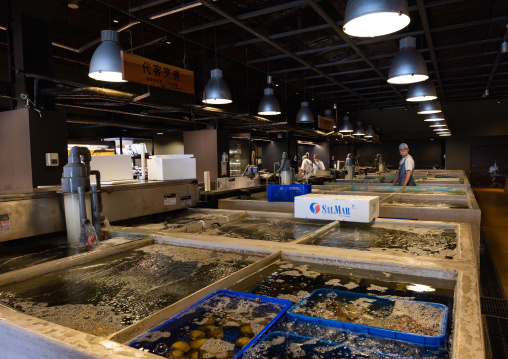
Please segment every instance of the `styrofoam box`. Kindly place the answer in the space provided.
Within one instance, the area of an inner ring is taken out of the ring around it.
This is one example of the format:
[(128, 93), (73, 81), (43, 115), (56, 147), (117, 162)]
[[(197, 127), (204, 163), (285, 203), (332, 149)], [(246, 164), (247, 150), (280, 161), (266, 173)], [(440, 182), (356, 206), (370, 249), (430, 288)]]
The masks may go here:
[(372, 221), (379, 216), (379, 196), (362, 196), (340, 195), (312, 194), (308, 194), (295, 197), (294, 206), (294, 216), (297, 218), (303, 218), (327, 220), (338, 220), (354, 222), (360, 222), (367, 223)]
[[(108, 181), (129, 180), (133, 180), (132, 165), (132, 160), (130, 155), (93, 155), (90, 164), (92, 170), (98, 170), (101, 175), (101, 181)], [(92, 181), (95, 181), (95, 176), (91, 176)]]
[(196, 160), (191, 153), (190, 155), (158, 155), (152, 156), (147, 160), (148, 172), (148, 176), (150, 180), (173, 180), (192, 179), (196, 178)]

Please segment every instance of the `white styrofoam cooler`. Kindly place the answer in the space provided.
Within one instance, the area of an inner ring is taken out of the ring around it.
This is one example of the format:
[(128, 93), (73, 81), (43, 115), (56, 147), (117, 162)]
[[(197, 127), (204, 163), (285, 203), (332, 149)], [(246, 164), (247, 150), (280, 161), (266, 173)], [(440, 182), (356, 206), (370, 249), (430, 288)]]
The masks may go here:
[[(92, 159), (90, 163), (91, 170), (98, 170), (101, 175), (101, 181), (105, 182), (109, 181), (128, 180), (133, 180), (132, 165), (132, 160), (130, 155), (92, 155)], [(95, 181), (95, 176), (92, 176), (92, 181)]]
[(149, 180), (173, 180), (192, 179), (196, 178), (196, 160), (191, 153), (188, 155), (159, 155), (151, 156), (147, 161)]
[(379, 196), (373, 196), (329, 195), (323, 194), (309, 194), (295, 197), (294, 206), (294, 216), (297, 218), (304, 218), (326, 220), (338, 220), (354, 222), (362, 222), (367, 223), (372, 221), (379, 216)]

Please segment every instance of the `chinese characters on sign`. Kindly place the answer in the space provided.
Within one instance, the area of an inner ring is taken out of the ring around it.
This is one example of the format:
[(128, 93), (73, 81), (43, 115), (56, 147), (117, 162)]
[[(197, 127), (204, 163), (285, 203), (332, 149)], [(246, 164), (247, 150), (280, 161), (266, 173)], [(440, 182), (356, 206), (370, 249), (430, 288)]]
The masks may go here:
[(184, 69), (169, 65), (126, 52), (122, 52), (123, 74), (123, 79), (129, 81), (187, 93), (194, 94), (194, 72), (189, 70)]
[(327, 130), (333, 131), (334, 127), (334, 120), (320, 116), (318, 116), (318, 128), (322, 129)]

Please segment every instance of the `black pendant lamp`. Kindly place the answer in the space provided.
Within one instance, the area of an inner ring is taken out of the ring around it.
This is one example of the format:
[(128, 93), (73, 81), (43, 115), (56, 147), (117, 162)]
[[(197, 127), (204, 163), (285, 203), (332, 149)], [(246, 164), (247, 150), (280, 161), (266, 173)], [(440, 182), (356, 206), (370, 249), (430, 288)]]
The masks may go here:
[(365, 133), (365, 138), (373, 138), (374, 135), (375, 137), (375, 131), (373, 130), (372, 125), (368, 125), (367, 129)]
[(408, 89), (407, 94), (407, 101), (414, 102), (429, 101), (437, 99), (437, 94), (436, 89), (432, 81), (429, 78), (428, 80), (411, 84)]
[(424, 81), (429, 78), (426, 64), (421, 54), (416, 50), (416, 39), (413, 37), (406, 37), (400, 40), (400, 50), (393, 60), (389, 72), (388, 83), (397, 84), (409, 84)]
[(267, 75), (267, 82), (268, 86), (264, 90), (264, 95), (261, 100), (258, 107), (258, 115), (277, 115), (281, 114), (281, 108), (278, 99), (275, 97), (273, 88), (270, 87), (272, 83), (272, 77)]
[(353, 134), (355, 136), (363, 136), (365, 135), (365, 131), (364, 126), (363, 126), (361, 121), (358, 121), (357, 123), (357, 127)]
[(349, 0), (347, 4), (345, 15), (343, 30), (347, 35), (358, 37), (373, 37), (380, 36), (392, 33), (404, 28), (408, 25), (410, 21), (407, 0)]
[(344, 116), (340, 127), (339, 132), (344, 133), (349, 133), (353, 132), (353, 126), (348, 116)]
[(297, 113), (296, 118), (296, 123), (313, 123), (314, 121), (314, 117), (312, 112), (309, 106), (309, 102), (303, 101), (305, 102), (301, 102), (301, 107)]
[(435, 122), (444, 121), (445, 119), (443, 113), (433, 113), (435, 114), (430, 114), (425, 117), (424, 121), (429, 122)]
[(89, 77), (102, 81), (115, 82), (126, 82), (123, 78), (121, 53), (122, 49), (118, 41), (118, 33), (113, 30), (103, 30), (101, 33), (101, 43), (97, 48), (91, 58), (89, 69)]
[(212, 69), (211, 72), (211, 77), (204, 89), (202, 102), (208, 104), (227, 104), (232, 103), (232, 99), (231, 92), (228, 85), (225, 81), (222, 76), (222, 71), (219, 69)]
[(438, 100), (434, 100), (432, 101), (428, 101), (420, 102), (418, 108), (418, 114), (433, 114), (442, 112), (441, 104)]

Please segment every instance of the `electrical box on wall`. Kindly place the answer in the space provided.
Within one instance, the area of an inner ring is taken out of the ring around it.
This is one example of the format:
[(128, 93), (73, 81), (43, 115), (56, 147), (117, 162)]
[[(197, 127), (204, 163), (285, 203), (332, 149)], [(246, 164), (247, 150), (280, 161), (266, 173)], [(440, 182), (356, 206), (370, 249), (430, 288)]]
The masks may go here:
[(46, 166), (59, 166), (59, 160), (58, 153), (47, 153), (45, 154), (46, 158)]

